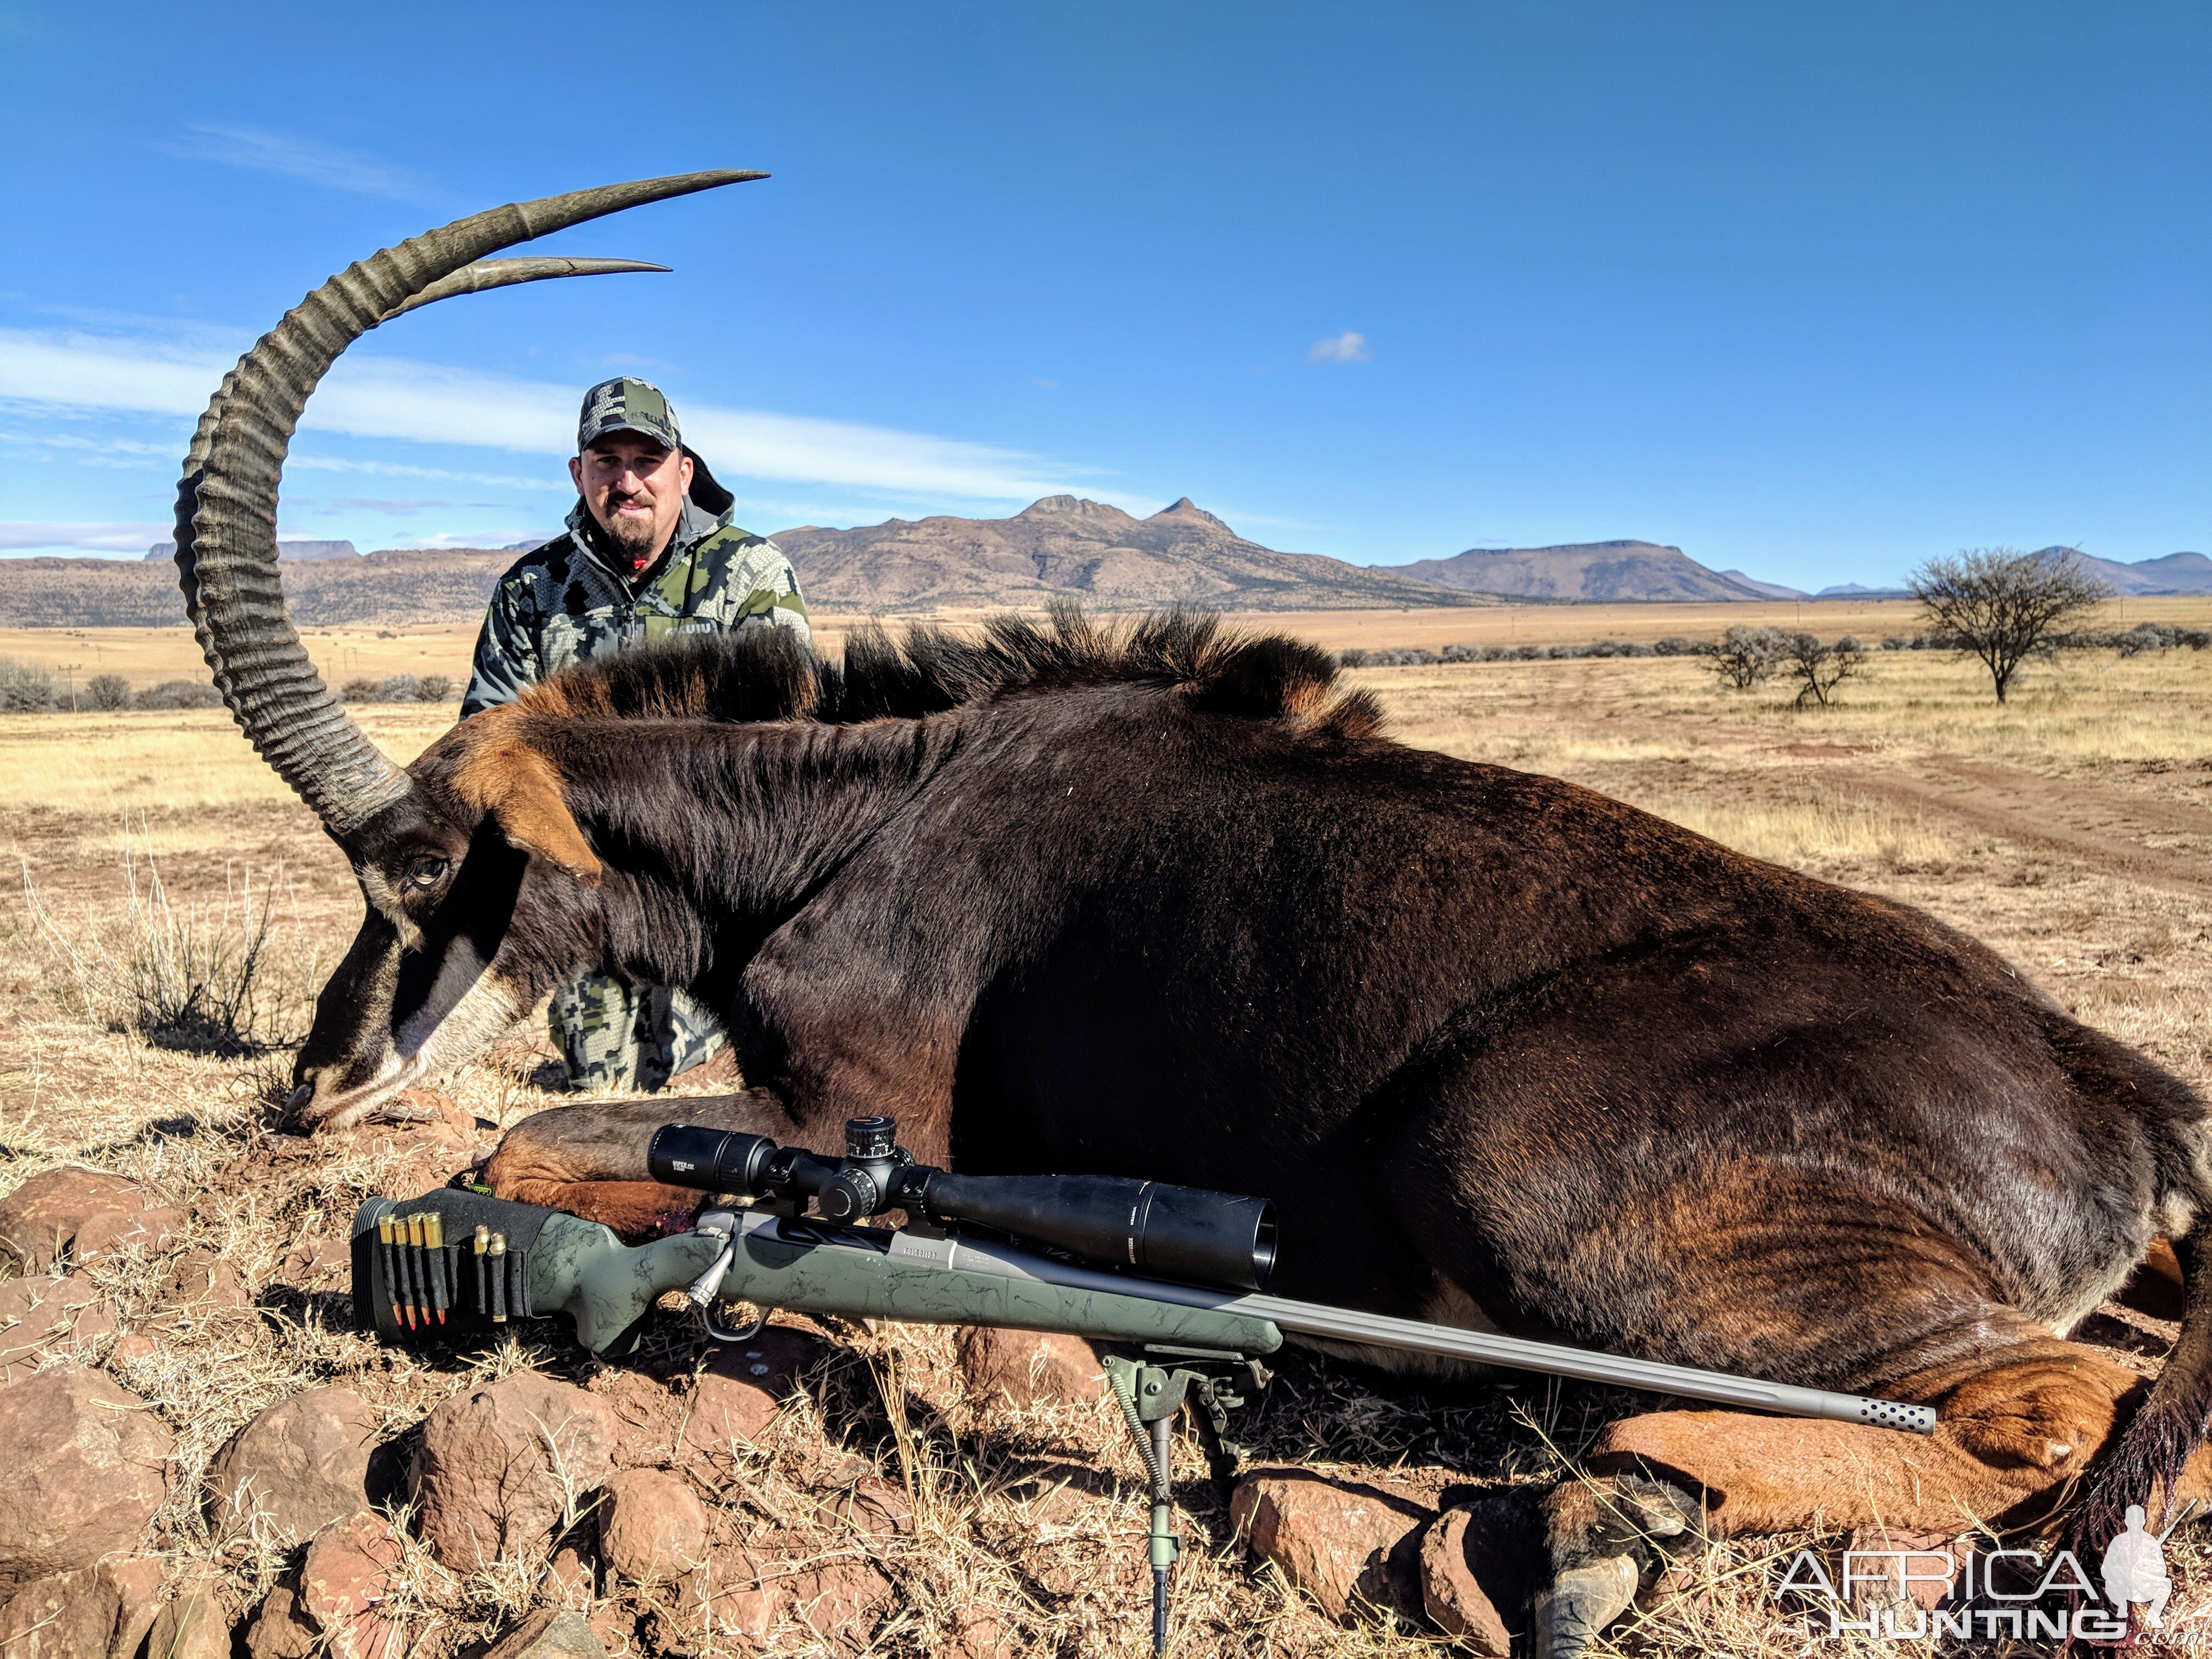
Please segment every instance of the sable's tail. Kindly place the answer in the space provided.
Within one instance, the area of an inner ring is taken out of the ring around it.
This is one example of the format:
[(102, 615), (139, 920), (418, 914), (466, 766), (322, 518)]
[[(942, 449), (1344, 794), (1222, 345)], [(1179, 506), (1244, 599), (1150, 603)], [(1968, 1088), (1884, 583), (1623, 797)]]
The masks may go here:
[(2185, 1265), (2185, 1311), (2179, 1340), (2143, 1403), (2092, 1474), (2069, 1529), (2074, 1547), (2100, 1549), (2124, 1528), (2126, 1508), (2132, 1503), (2144, 1505), (2151, 1531), (2161, 1532), (2170, 1524), (2185, 1468), (2212, 1430), (2212, 1214), (2201, 1214), (2197, 1228), (2178, 1251)]

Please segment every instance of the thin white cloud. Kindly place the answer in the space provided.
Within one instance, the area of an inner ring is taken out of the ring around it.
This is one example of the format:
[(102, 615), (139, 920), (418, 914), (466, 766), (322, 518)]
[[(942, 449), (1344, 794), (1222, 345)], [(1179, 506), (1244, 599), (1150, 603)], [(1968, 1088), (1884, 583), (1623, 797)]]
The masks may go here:
[(419, 199), (430, 192), (427, 179), (366, 154), (337, 148), (295, 136), (251, 126), (191, 125), (183, 138), (159, 146), (172, 155), (291, 178), (343, 191), (403, 200)]
[(302, 470), (471, 483), (487, 487), (557, 491), (563, 494), (572, 493), (572, 486), (561, 469), (552, 469), (544, 477), (489, 474), (344, 458), (293, 454), (286, 459), (287, 473)]
[(0, 552), (59, 548), (101, 552), (126, 551), (143, 554), (153, 543), (168, 539), (173, 533), (171, 524), (153, 522), (0, 521)]
[[(719, 476), (843, 487), (902, 497), (1023, 502), (1083, 487), (1040, 470), (1036, 458), (1007, 448), (853, 422), (678, 402), (687, 441), (708, 459)], [(404, 440), (565, 458), (573, 453), (575, 411), (581, 388), (373, 356), (341, 359), (307, 409), (302, 428), (362, 438)], [(227, 358), (150, 342), (78, 332), (0, 329), (0, 397), (22, 413), (76, 419), (89, 410), (196, 417), (230, 363)], [(302, 456), (290, 465), (330, 471), (376, 472), (519, 487), (568, 488), (556, 468), (542, 483), (439, 469)]]
[(1309, 349), (1306, 358), (1307, 363), (1352, 363), (1370, 362), (1372, 355), (1364, 335), (1356, 331), (1346, 331), (1340, 334), (1317, 339)]

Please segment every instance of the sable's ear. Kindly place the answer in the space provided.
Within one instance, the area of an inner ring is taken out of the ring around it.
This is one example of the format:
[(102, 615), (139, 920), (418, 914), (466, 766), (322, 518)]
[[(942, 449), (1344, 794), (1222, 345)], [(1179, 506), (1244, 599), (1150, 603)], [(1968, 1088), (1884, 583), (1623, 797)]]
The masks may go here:
[[(518, 734), (496, 728), (477, 744), (452, 775), (451, 786), (461, 800), (493, 817), (511, 845), (532, 855), (550, 860), (587, 888), (599, 886), (604, 867), (582, 833), (567, 804), (557, 770), (547, 757)], [(501, 711), (492, 709), (477, 716), (478, 722), (495, 719)]]

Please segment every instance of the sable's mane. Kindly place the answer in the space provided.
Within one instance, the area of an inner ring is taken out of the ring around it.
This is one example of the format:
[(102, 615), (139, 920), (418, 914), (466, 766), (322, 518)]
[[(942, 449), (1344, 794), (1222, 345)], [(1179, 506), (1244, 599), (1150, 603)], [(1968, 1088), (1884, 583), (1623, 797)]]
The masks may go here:
[(1334, 661), (1318, 648), (1280, 635), (1249, 635), (1223, 629), (1218, 616), (1174, 610), (1150, 615), (1126, 627), (1094, 622), (1074, 606), (1054, 606), (1043, 620), (1006, 614), (986, 620), (981, 639), (964, 637), (939, 625), (912, 624), (896, 641), (878, 624), (863, 624), (848, 636), (842, 665), (816, 656), (786, 629), (758, 627), (727, 634), (679, 635), (568, 669), (523, 693), (520, 705), (538, 713), (572, 718), (679, 719), (733, 722), (812, 720), (830, 725), (921, 716), (1007, 697), (1117, 684), (1176, 689), (1204, 710), (1256, 719), (1292, 719), (1335, 736), (1372, 737), (1382, 730), (1381, 709), (1365, 691), (1339, 691)]

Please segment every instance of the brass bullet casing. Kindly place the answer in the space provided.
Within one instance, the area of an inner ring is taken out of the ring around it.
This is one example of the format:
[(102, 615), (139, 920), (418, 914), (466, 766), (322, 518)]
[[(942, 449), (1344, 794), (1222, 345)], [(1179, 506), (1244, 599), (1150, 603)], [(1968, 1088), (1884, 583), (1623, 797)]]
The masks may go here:
[(506, 1240), (503, 1232), (492, 1232), (489, 1251), (493, 1301), (492, 1322), (495, 1323), (506, 1323), (507, 1317), (507, 1303), (505, 1271)]
[(387, 1211), (378, 1218), (377, 1225), (380, 1257), (383, 1268), (383, 1279), (395, 1327), (403, 1322), (398, 1255), (395, 1246), (396, 1231), (392, 1215)]
[(428, 1263), (423, 1252), (424, 1238), (424, 1217), (420, 1212), (405, 1218), (409, 1251), (410, 1289), (408, 1302), (408, 1316), (410, 1326), (416, 1325), (418, 1310), (421, 1316), (421, 1323), (427, 1325), (429, 1318), (429, 1299), (427, 1279)]
[(451, 1299), (447, 1281), (447, 1263), (441, 1212), (434, 1210), (426, 1213), (424, 1219), (424, 1233), (429, 1273), (430, 1304), (438, 1322), (444, 1324)]
[(473, 1243), (475, 1265), (476, 1310), (479, 1315), (489, 1315), (490, 1309), (485, 1258), (489, 1239), (489, 1231), (487, 1225), (480, 1224), (475, 1227)]

